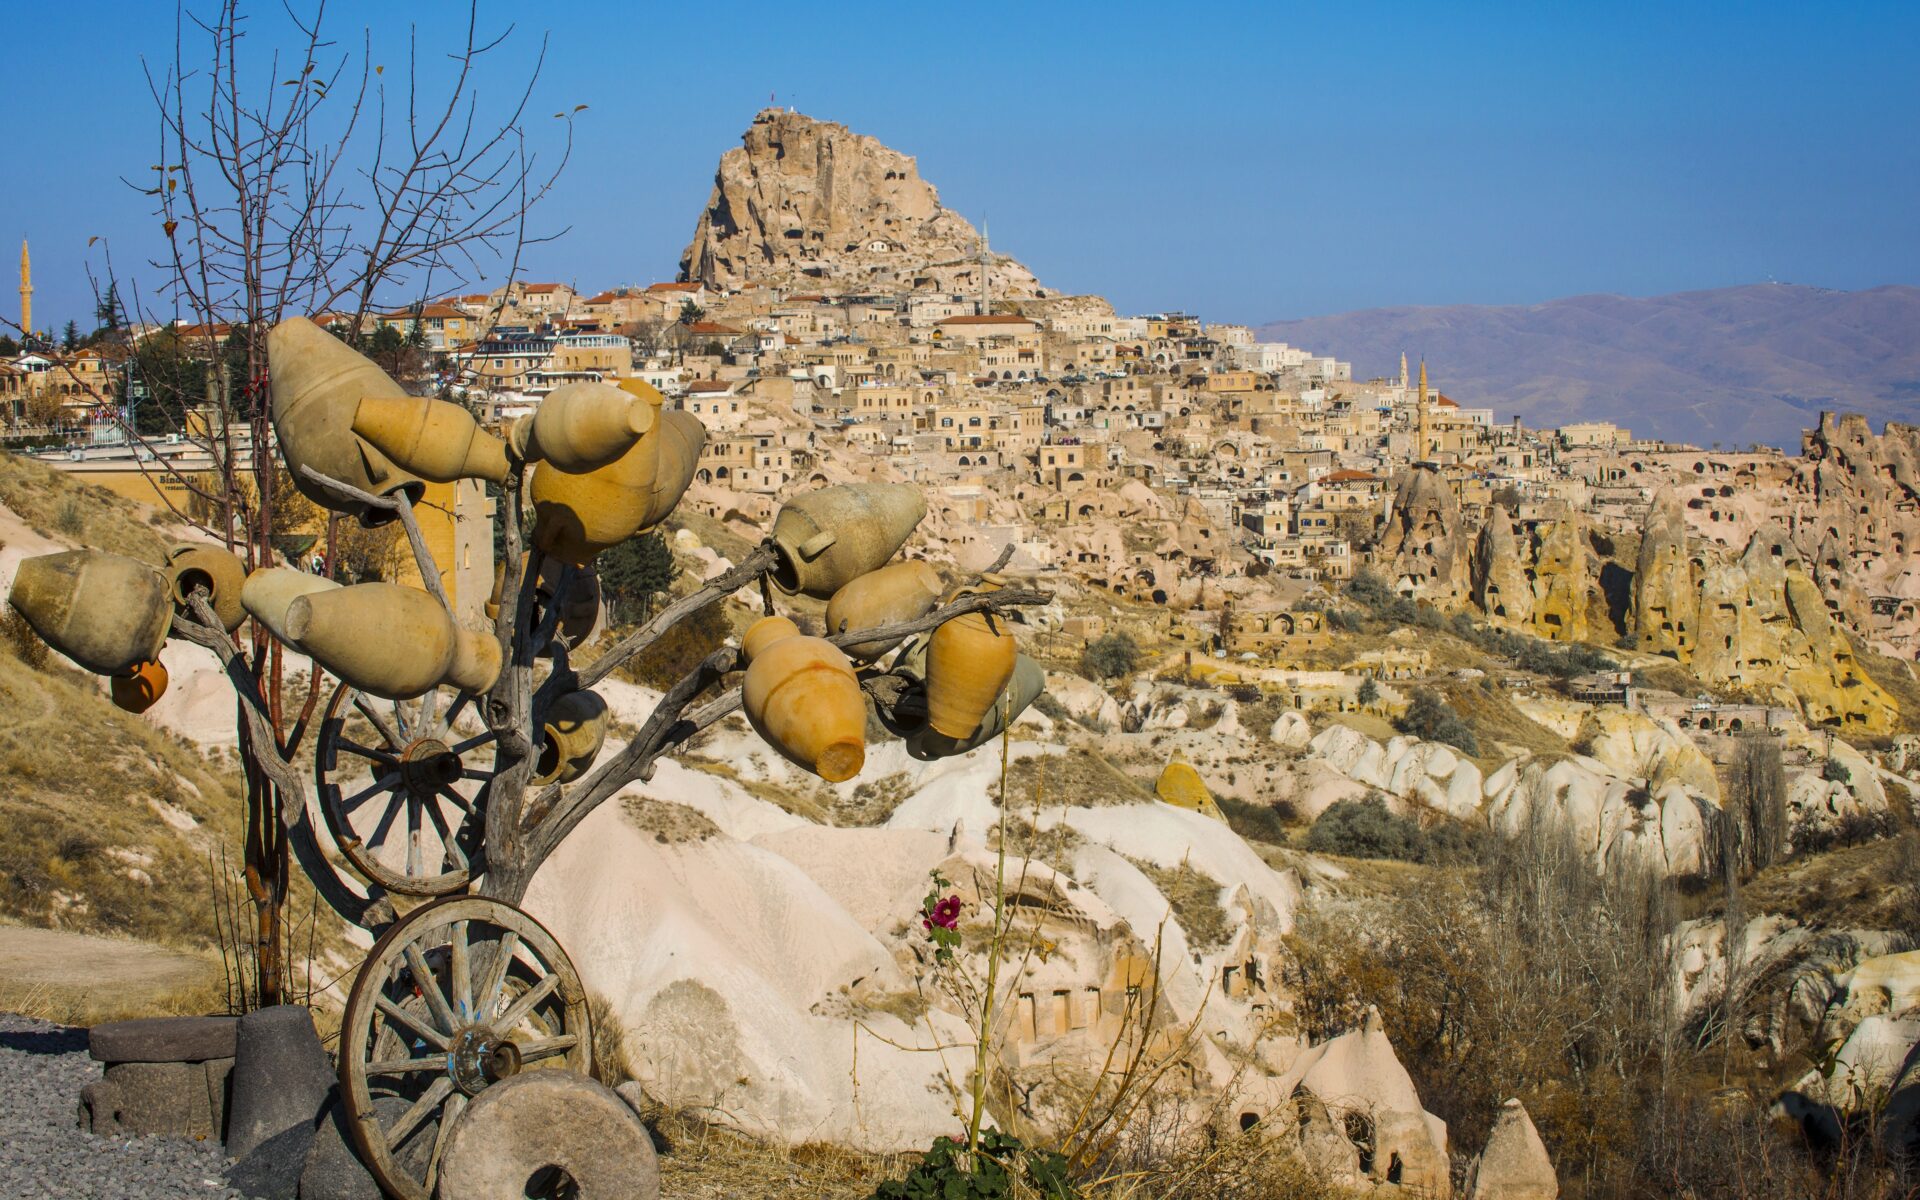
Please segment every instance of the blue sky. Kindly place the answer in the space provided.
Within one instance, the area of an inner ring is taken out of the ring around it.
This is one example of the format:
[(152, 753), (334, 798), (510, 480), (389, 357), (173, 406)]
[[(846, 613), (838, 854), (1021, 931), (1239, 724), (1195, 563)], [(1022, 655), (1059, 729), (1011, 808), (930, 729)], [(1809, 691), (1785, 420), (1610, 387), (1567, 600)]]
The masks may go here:
[[(710, 187), (714, 164), (770, 97), (913, 153), (942, 196), (1055, 288), (1105, 294), (1125, 312), (1177, 307), (1250, 322), (1394, 304), (1523, 303), (1597, 290), (1644, 295), (1773, 279), (1848, 289), (1920, 280), (1920, 4), (1571, 4), (1079, 5), (574, 4), (512, 7), (487, 1), (482, 24), (519, 23), (493, 77), (504, 87), (551, 36), (531, 134), (552, 137), (551, 113), (580, 103), (573, 161), (544, 218), (570, 232), (529, 257), (530, 274), (594, 287), (671, 278)], [(139, 61), (170, 56), (174, 14), (161, 0), (25, 5), (11, 19), (12, 186), (0, 190), (0, 242), (28, 235), (34, 245), (37, 325), (90, 313), (86, 239), (106, 235), (122, 268), (160, 244), (149, 202), (121, 184), (154, 162), (155, 124)], [(459, 5), (334, 0), (328, 24), (351, 45), (371, 26), (376, 61), (402, 62), (408, 19), (419, 23), (423, 47), (444, 44)], [(264, 46), (279, 5), (257, 0)]]

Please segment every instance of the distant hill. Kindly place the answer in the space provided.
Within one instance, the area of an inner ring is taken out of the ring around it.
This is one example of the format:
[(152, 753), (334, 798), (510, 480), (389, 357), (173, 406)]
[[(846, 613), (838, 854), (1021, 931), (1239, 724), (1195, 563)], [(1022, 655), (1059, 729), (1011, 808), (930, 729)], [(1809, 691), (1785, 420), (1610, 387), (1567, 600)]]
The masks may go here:
[(1853, 292), (1780, 284), (1761, 284), (1644, 298), (1589, 294), (1528, 306), (1451, 306), (1384, 308), (1266, 324), (1259, 334), (1351, 362), (1357, 379), (1397, 372), (1400, 354), (1426, 358), (1435, 385), (1467, 407), (1492, 407), (1499, 422), (1520, 414), (1529, 426), (1546, 427), (1584, 419), (1615, 420), (1638, 435), (1733, 446), (1760, 441), (1797, 449), (1801, 428), (1811, 426), (1822, 408), (1864, 412), (1873, 421), (1920, 421), (1920, 287), (1888, 286)]

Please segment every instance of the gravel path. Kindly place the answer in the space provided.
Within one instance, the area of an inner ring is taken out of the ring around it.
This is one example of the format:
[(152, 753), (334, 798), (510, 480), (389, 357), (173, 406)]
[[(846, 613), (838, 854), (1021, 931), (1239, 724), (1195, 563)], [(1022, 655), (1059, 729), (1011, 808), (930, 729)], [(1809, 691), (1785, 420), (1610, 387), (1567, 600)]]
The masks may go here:
[(241, 1193), (226, 1187), (221, 1177), (224, 1160), (219, 1142), (198, 1143), (178, 1138), (105, 1138), (82, 1133), (75, 1125), (79, 1092), (84, 1084), (100, 1077), (101, 1066), (87, 1055), (86, 1032), (28, 1018), (0, 1014), (0, 1197), (72, 1200), (241, 1200)]

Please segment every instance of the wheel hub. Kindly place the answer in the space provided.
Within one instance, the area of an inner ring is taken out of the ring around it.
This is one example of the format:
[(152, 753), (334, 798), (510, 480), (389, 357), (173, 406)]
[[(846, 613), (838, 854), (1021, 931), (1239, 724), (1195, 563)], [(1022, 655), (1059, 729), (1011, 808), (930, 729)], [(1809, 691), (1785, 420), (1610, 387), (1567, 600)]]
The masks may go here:
[(403, 752), (400, 765), (402, 777), (409, 789), (419, 796), (433, 795), (440, 787), (451, 785), (461, 777), (462, 765), (459, 756), (453, 753), (447, 743), (437, 738), (424, 738), (412, 742)]
[(521, 1056), (518, 1046), (510, 1040), (498, 1036), (487, 1026), (475, 1025), (461, 1030), (450, 1043), (448, 1054), (450, 1075), (455, 1083), (465, 1094), (472, 1096), (494, 1083), (518, 1073), (521, 1068)]

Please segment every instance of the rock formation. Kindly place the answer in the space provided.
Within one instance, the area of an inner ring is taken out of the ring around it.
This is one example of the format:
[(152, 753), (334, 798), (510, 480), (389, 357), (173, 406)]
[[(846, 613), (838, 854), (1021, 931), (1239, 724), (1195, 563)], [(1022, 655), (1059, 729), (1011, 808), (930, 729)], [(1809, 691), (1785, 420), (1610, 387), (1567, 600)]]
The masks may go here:
[(1558, 520), (1536, 524), (1532, 530), (1517, 529), (1512, 514), (1503, 506), (1495, 504), (1476, 542), (1472, 563), (1472, 599), (1494, 623), (1552, 641), (1584, 641), (1589, 635), (1588, 613), (1594, 584), (1582, 523), (1577, 512), (1569, 512)]
[[(680, 263), (681, 278), (720, 290), (755, 285), (849, 289), (902, 287), (976, 295), (981, 291), (982, 236), (961, 216), (941, 206), (936, 189), (919, 176), (915, 160), (836, 123), (821, 122), (787, 109), (766, 109), (755, 116), (739, 147), (722, 155), (712, 193)], [(1031, 271), (1007, 256), (989, 254), (987, 289), (995, 299), (1029, 298), (1043, 294)]]
[(1805, 432), (1795, 483), (1799, 494), (1810, 499), (1811, 511), (1802, 510), (1794, 530), (1796, 544), (1811, 563), (1810, 573), (1849, 624), (1891, 652), (1907, 657), (1920, 642), (1920, 567), (1912, 553), (1920, 547), (1920, 427), (1889, 421), (1880, 435), (1874, 435), (1864, 416), (1823, 413), (1816, 428)]
[(1656, 502), (1641, 544), (1630, 629), (1642, 649), (1672, 656), (1709, 684), (1744, 690), (1801, 710), (1809, 722), (1885, 733), (1897, 724), (1897, 702), (1861, 670), (1846, 633), (1832, 617), (1830, 603), (1810, 577), (1795, 544), (1776, 526), (1761, 527), (1736, 560), (1702, 547), (1688, 549), (1675, 495), (1664, 488)]
[(1559, 1193), (1557, 1178), (1550, 1158), (1523, 1104), (1517, 1099), (1508, 1099), (1496, 1117), (1485, 1148), (1469, 1167), (1468, 1200), (1556, 1200)]
[(1454, 606), (1470, 592), (1470, 544), (1452, 488), (1439, 472), (1417, 467), (1398, 476), (1391, 511), (1376, 553), (1377, 560), (1387, 565), (1392, 587), (1444, 608)]

